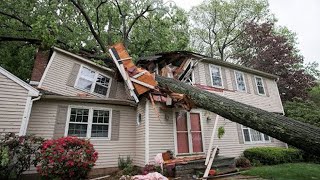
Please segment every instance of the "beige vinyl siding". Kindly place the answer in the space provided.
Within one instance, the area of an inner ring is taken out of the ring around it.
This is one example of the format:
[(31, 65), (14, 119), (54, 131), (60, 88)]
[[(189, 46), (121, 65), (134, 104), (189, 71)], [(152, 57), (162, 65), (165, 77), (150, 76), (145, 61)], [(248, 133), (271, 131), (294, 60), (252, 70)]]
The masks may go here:
[[(157, 153), (161, 153), (171, 149), (175, 153), (174, 130), (174, 126), (173, 124), (175, 121), (172, 110), (160, 110), (160, 120), (156, 115), (152, 106), (151, 106), (149, 110), (150, 117), (149, 119), (150, 123), (149, 130), (149, 163), (154, 163), (154, 158)], [(213, 143), (214, 146), (218, 145), (220, 150), (220, 154), (224, 156), (232, 157), (236, 157), (240, 155), (246, 149), (252, 147), (266, 146), (285, 147), (285, 143), (279, 141), (275, 139), (272, 142), (245, 144), (239, 142), (238, 132), (237, 128), (237, 124), (221, 117), (219, 117), (218, 127), (222, 126), (225, 128), (225, 132), (224, 136), (220, 139), (218, 139), (218, 133), (216, 130), (215, 137)], [(195, 109), (191, 111), (201, 114), (202, 131), (203, 135), (204, 149), (205, 154), (207, 152), (216, 116), (217, 115), (213, 113), (202, 109)], [(165, 120), (165, 114), (167, 114), (169, 120)], [(159, 106), (157, 104), (156, 108), (159, 110)], [(207, 120), (208, 115), (211, 120)], [(142, 152), (135, 151), (137, 154)]]
[(136, 125), (136, 147), (135, 151), (136, 155), (134, 161), (134, 162), (137, 166), (144, 167), (145, 163), (145, 103), (147, 102), (143, 101), (140, 101), (137, 108), (137, 114), (140, 113), (141, 115), (141, 123), (140, 125)]
[[(95, 71), (105, 74), (110, 77), (111, 77), (112, 79), (113, 75), (101, 69), (89, 64), (87, 64), (82, 61), (76, 59), (72, 57), (62, 54), (58, 52), (54, 52), (55, 56), (52, 60), (51, 64), (43, 80), (41, 87), (42, 88), (55, 93), (67, 96), (76, 96), (80, 93), (87, 93), (91, 96), (96, 96), (96, 95), (87, 92), (67, 85), (68, 83), (69, 78), (70, 74), (71, 73), (75, 63), (84, 65), (89, 68)], [(124, 86), (122, 86), (124, 85), (116, 87), (118, 92), (123, 92), (122, 97), (126, 94), (125, 93)], [(104, 97), (102, 96), (98, 96), (96, 97)], [(121, 96), (117, 96), (117, 97), (121, 97)], [(112, 82), (111, 85), (112, 87)]]
[(0, 133), (7, 132), (13, 132), (17, 134), (19, 133), (22, 121), (23, 115), (25, 110), (28, 94), (28, 90), (27, 90), (12, 80), (0, 73)]
[(40, 136), (46, 139), (48, 139), (53, 138), (54, 130), (58, 107), (57, 103), (47, 102), (46, 102), (42, 100), (38, 100), (40, 101), (35, 101), (32, 108), (29, 122), (27, 130), (27, 134), (34, 134), (38, 136)]
[[(254, 75), (243, 72), (247, 75), (248, 82), (245, 84), (249, 86), (245, 88), (248, 88), (250, 93), (244, 92), (233, 91), (233, 84), (232, 79), (234, 79), (234, 72), (231, 68), (224, 67), (226, 76), (226, 85), (228, 86), (224, 88), (231, 91), (224, 91), (224, 96), (239, 102), (259, 108), (267, 111), (274, 112), (283, 113), (283, 108), (282, 103), (280, 99), (278, 88), (275, 80), (270, 79), (262, 77), (267, 86), (264, 88), (268, 88), (269, 96), (258, 95), (253, 93), (256, 86), (253, 82)], [(200, 84), (204, 85), (211, 86), (211, 84), (205, 83), (210, 79), (209, 74), (207, 71), (209, 64), (201, 62), (197, 65), (204, 70), (199, 70), (199, 78)]]
[(30, 134), (34, 134), (38, 136), (49, 138), (53, 137), (54, 125), (56, 120), (57, 110), (59, 105), (63, 105), (68, 106), (68, 105), (81, 106), (103, 108), (109, 108), (120, 111), (120, 119), (119, 140), (116, 141), (91, 139), (92, 143), (99, 154), (99, 157), (97, 162), (95, 168), (114, 167), (117, 167), (118, 163), (118, 156), (124, 157), (129, 156), (133, 159), (135, 159), (136, 133), (136, 110), (134, 107), (103, 104), (83, 103), (70, 102), (60, 101), (45, 101), (41, 100), (34, 103), (28, 128), (27, 133)]
[[(175, 148), (174, 141), (173, 118), (173, 114), (171, 110), (170, 109), (164, 110), (160, 110), (160, 104), (156, 104), (153, 108), (152, 103), (150, 103), (149, 112), (149, 161), (150, 163), (154, 163), (154, 159), (157, 154), (160, 153), (165, 152), (168, 150), (170, 150), (174, 152)], [(160, 119), (156, 114), (155, 107), (156, 108), (160, 115)], [(165, 118), (166, 114), (168, 119), (166, 120)]]
[[(219, 145), (220, 155), (230, 157), (236, 157), (240, 155), (245, 149), (253, 147), (269, 146), (280, 147), (285, 147), (285, 143), (282, 142), (275, 139), (271, 142), (255, 143), (249, 144), (245, 144), (247, 143), (241, 144), (239, 143), (239, 139), (237, 127), (237, 123), (231, 121), (224, 118), (223, 119), (220, 115), (218, 123), (218, 127), (223, 126), (225, 130), (225, 132), (224, 136), (220, 139), (218, 137), (218, 133), (216, 130), (215, 137), (213, 143), (214, 146)], [(204, 111), (203, 116), (203, 120), (206, 122), (203, 122), (204, 126), (204, 131), (205, 147), (206, 153), (208, 148), (215, 120), (216, 115), (214, 113), (210, 113), (208, 114), (211, 118), (210, 122), (206, 120), (205, 110), (202, 111)]]

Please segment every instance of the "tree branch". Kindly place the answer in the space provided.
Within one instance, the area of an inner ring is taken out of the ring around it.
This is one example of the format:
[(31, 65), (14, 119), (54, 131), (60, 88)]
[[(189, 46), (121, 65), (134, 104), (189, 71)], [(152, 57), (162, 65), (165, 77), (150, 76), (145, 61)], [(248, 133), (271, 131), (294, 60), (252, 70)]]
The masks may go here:
[(127, 37), (128, 37), (129, 33), (130, 33), (132, 28), (137, 21), (142, 17), (143, 17), (146, 12), (150, 12), (156, 10), (154, 9), (150, 9), (151, 5), (151, 4), (147, 6), (145, 10), (141, 11), (140, 14), (137, 15), (131, 23), (128, 28), (127, 32), (125, 32)]
[(17, 37), (16, 37), (0, 36), (0, 42), (3, 41), (15, 41), (20, 42), (18, 41), (23, 42), (28, 42), (32, 44), (41, 45), (42, 41), (38, 39), (33, 38)]
[(99, 5), (96, 7), (96, 23), (98, 31), (99, 36), (101, 34), (100, 31), (100, 24), (99, 20), (100, 22), (99, 17), (99, 8), (104, 4), (108, 1), (107, 0), (105, 1), (100, 1)]
[(96, 32), (93, 27), (93, 24), (90, 18), (83, 8), (81, 4), (76, 2), (76, 0), (70, 0), (73, 4), (81, 13), (83, 15), (92, 34), (100, 46), (103, 52), (107, 53), (107, 51), (105, 46), (101, 38)]
[(32, 27), (23, 20), (17, 16), (12, 14), (10, 14), (0, 11), (0, 14), (10, 17), (18, 21), (29, 28), (32, 29)]

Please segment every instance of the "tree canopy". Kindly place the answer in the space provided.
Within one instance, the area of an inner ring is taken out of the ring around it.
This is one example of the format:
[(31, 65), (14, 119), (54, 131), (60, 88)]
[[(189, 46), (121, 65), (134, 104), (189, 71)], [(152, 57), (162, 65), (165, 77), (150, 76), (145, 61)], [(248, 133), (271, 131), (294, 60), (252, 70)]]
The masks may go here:
[(245, 24), (248, 23), (259, 22), (270, 18), (267, 1), (263, 0), (233, 0), (229, 1), (219, 0), (206, 0), (201, 4), (193, 8), (190, 13), (191, 29), (192, 36), (191, 39), (192, 44), (191, 45), (194, 50), (205, 55), (223, 60), (227, 60), (234, 52), (230, 49), (243, 34), (246, 28)]
[(247, 23), (243, 36), (240, 41), (237, 42), (234, 58), (237, 59), (240, 64), (249, 67), (279, 76), (278, 85), (281, 98), (284, 101), (292, 100), (295, 97), (306, 99), (308, 98), (308, 90), (312, 88), (315, 84), (315, 78), (303, 68), (303, 58), (295, 47), (294, 34), (291, 34), (288, 30), (284, 29), (279, 30), (275, 28), (274, 23), (267, 22), (262, 24), (252, 23)]
[[(73, 0), (69, 1), (63, 0), (32, 0), (22, 3), (18, 1), (5, 0), (0, 3), (0, 21), (3, 22), (0, 28), (0, 46), (4, 46), (6, 50), (2, 50), (0, 64), (26, 81), (30, 76), (35, 48), (40, 46), (44, 48), (48, 48), (54, 45), (75, 52), (92, 59), (103, 59), (106, 55), (105, 51), (106, 47), (118, 42), (125, 42), (132, 56), (136, 57), (162, 51), (183, 50), (187, 48), (189, 41), (187, 15), (183, 10), (175, 6), (171, 2), (165, 3), (161, 0), (152, 1), (148, 0), (139, 1), (135, 0), (95, 0), (91, 1), (85, 0)], [(22, 74), (10, 63), (12, 59), (24, 69)], [(18, 52), (23, 51), (25, 58), (14, 53), (4, 53), (7, 52)]]

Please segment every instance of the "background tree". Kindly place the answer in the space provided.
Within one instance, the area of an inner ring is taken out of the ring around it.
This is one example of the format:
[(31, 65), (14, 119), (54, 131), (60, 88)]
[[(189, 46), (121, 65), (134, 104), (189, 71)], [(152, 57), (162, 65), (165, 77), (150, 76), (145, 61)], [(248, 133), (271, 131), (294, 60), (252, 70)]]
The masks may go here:
[(246, 27), (245, 24), (251, 22), (258, 22), (269, 18), (268, 5), (267, 1), (263, 0), (233, 0), (229, 1), (221, 0), (207, 0), (195, 7), (190, 11), (191, 31), (191, 47), (197, 52), (216, 58), (223, 60), (227, 60), (232, 54), (231, 48), (237, 40), (241, 37), (244, 32)]
[(289, 101), (284, 104), (284, 107), (286, 116), (294, 119), (297, 120), (310, 124), (320, 127), (320, 117), (319, 104), (316, 104), (315, 102), (308, 100), (309, 101), (305, 101), (301, 99), (294, 99), (294, 101)]
[(278, 87), (282, 101), (286, 101), (291, 100), (295, 97), (306, 99), (308, 96), (308, 89), (311, 89), (315, 84), (314, 82), (315, 78), (311, 75), (307, 73), (303, 67), (303, 58), (295, 47), (294, 34), (288, 32), (287, 30), (283, 31), (276, 31), (274, 24), (269, 22), (260, 24), (254, 23), (247, 23), (242, 39), (237, 44), (235, 51), (237, 52), (234, 57), (242, 65), (266, 72), (277, 75), (279, 76)]

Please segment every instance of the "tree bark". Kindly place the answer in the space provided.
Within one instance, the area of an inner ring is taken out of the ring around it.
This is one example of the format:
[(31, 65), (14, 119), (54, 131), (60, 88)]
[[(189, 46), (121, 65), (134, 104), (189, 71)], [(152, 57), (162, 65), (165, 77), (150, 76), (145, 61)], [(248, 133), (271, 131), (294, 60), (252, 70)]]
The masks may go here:
[(273, 113), (241, 103), (201, 89), (191, 86), (179, 81), (159, 76), (155, 77), (158, 82), (160, 87), (169, 89), (174, 92), (181, 93), (188, 95), (189, 97), (198, 108), (202, 108), (215, 113), (230, 120), (251, 128), (294, 146), (312, 154), (320, 156), (320, 128)]

